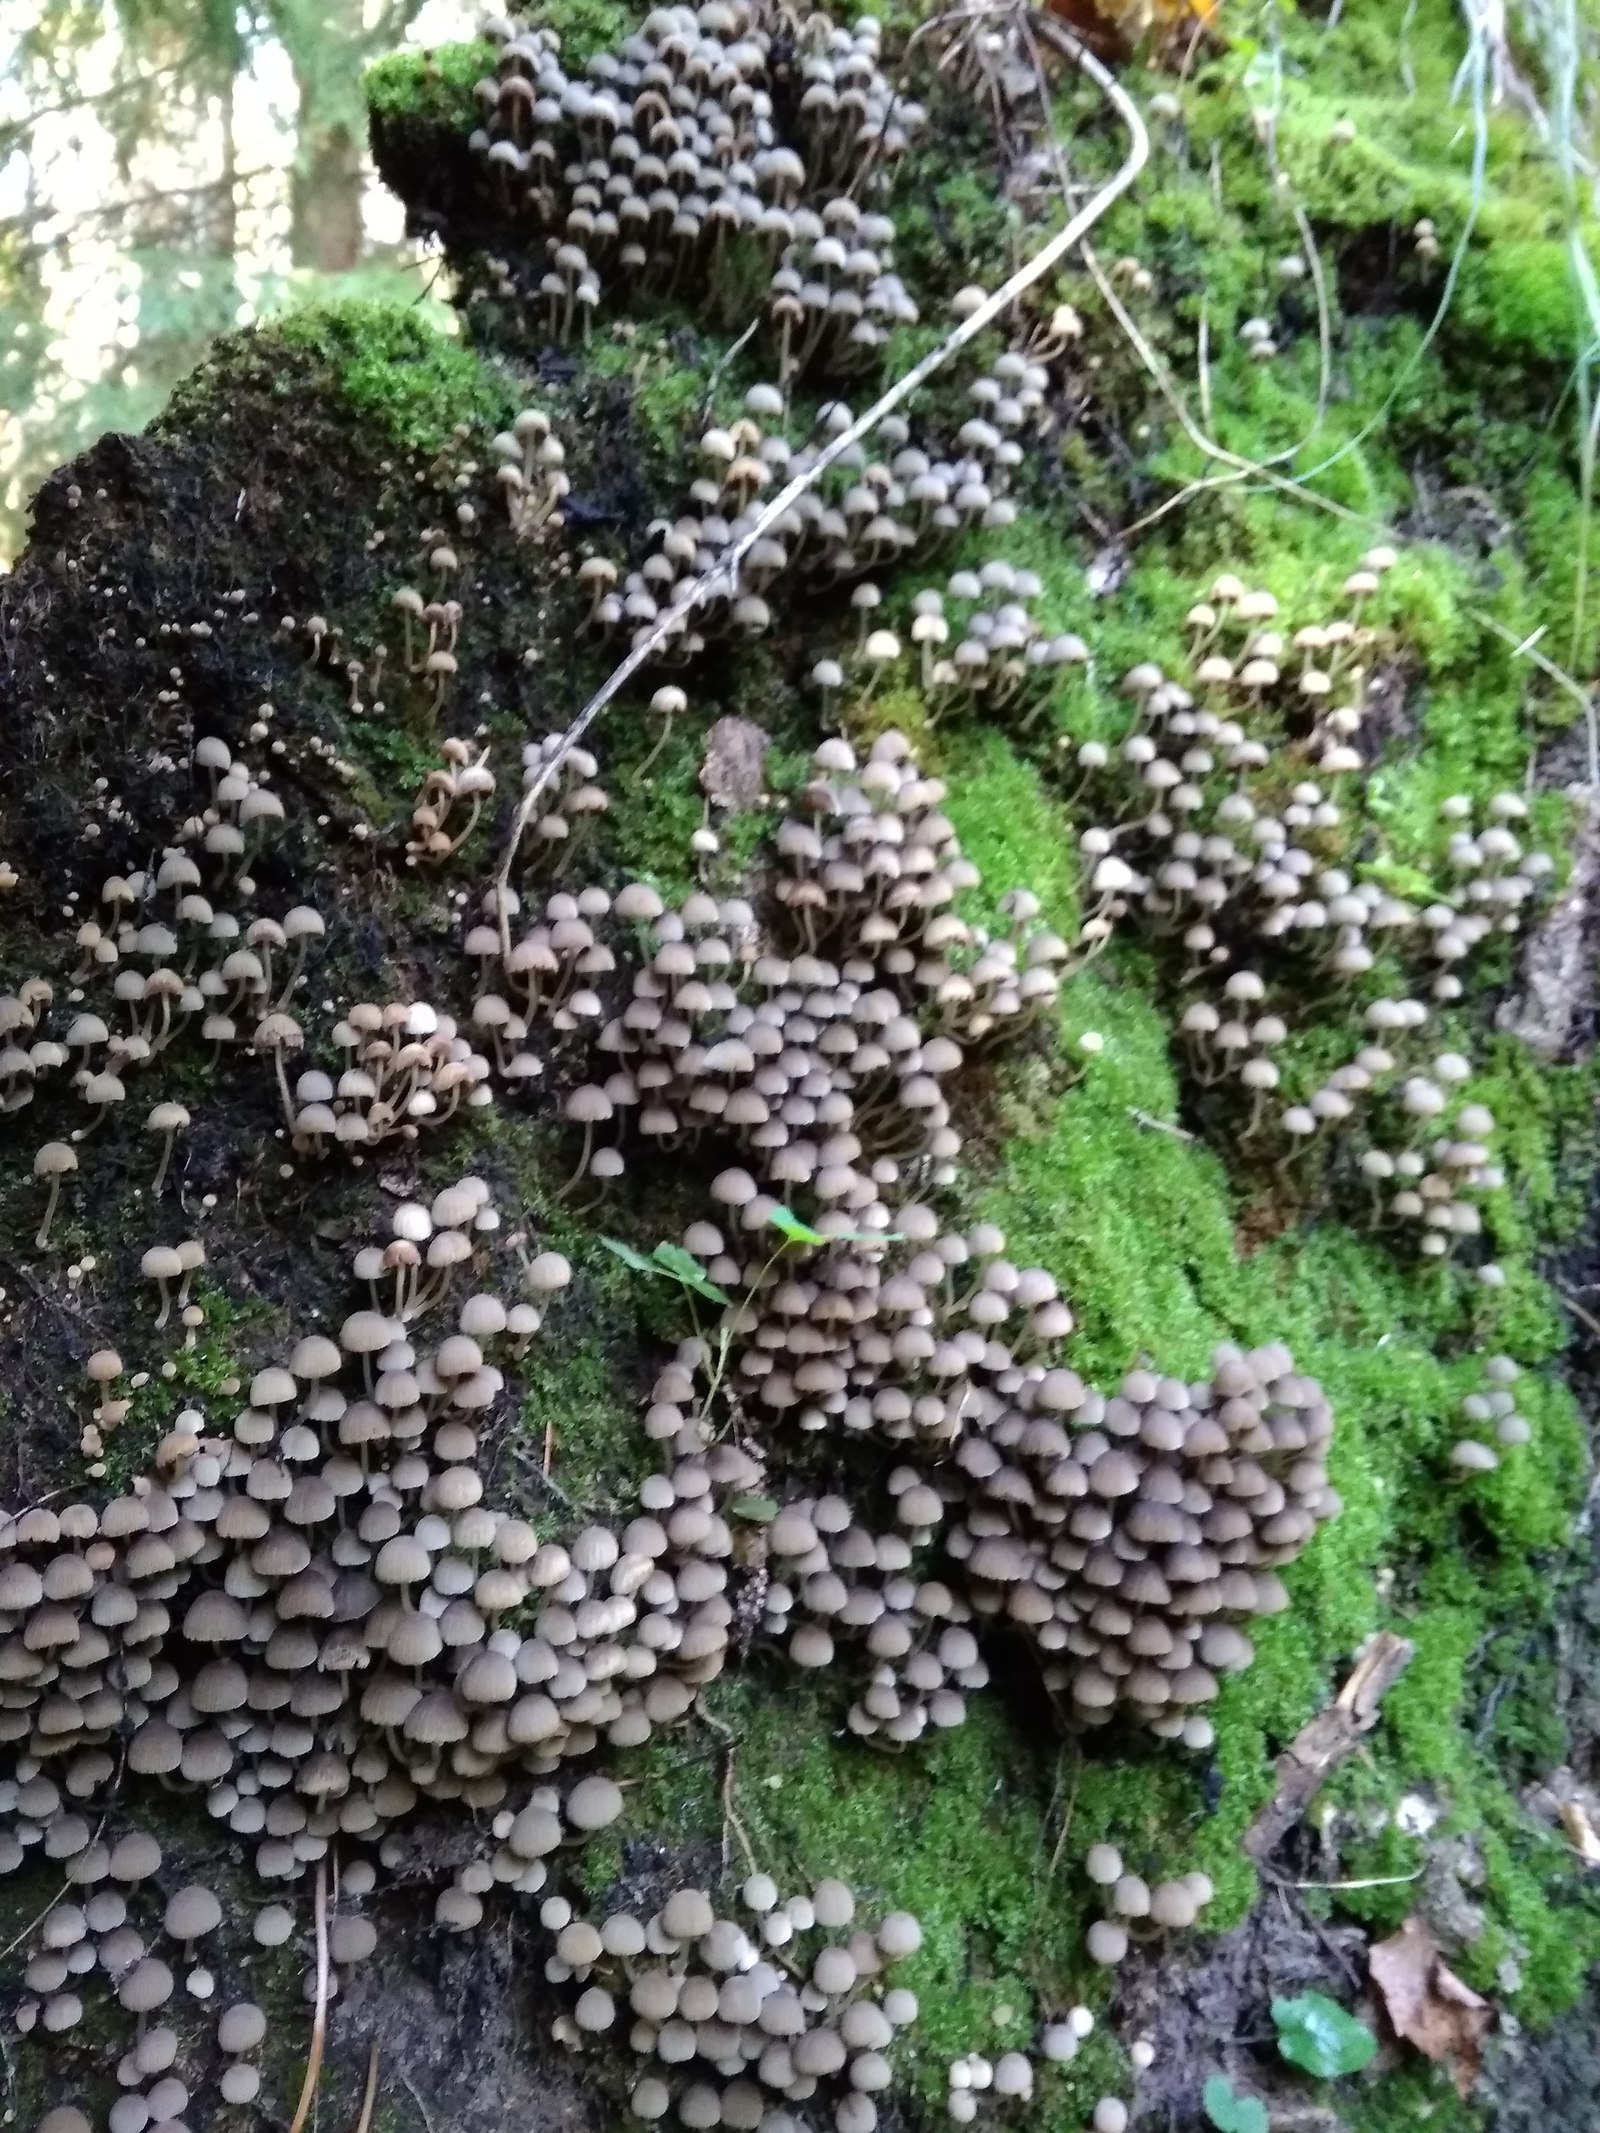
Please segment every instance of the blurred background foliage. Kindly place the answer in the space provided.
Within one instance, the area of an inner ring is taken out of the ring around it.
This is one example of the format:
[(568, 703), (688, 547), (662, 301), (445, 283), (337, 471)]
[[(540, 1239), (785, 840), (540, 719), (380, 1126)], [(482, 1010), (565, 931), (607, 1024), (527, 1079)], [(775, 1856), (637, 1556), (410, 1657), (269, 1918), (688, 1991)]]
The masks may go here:
[(0, 569), (23, 545), (29, 496), (48, 473), (107, 429), (138, 429), (218, 333), (318, 293), (383, 294), (416, 300), (448, 327), (436, 262), (404, 237), (400, 209), (375, 181), (367, 153), (361, 74), (373, 58), (401, 44), (425, 45), (470, 33), (470, 11), (455, 0), (0, 0)]

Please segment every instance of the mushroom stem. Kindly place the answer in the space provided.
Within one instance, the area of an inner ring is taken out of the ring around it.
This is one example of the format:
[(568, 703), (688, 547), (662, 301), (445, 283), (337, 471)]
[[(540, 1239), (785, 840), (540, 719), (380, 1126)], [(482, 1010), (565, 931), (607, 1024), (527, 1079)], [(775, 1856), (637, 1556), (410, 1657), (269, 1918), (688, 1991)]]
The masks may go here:
[(574, 1189), (587, 1170), (592, 1148), (593, 1122), (585, 1121), (582, 1151), (577, 1166), (562, 1191), (563, 1198)]
[(303, 969), (309, 953), (310, 937), (302, 934), (292, 966), (285, 973), (283, 985), (275, 1004), (277, 1011), (286, 1011), (296, 983)]
[(292, 1134), (295, 1124), (295, 1115), (284, 1062), (284, 1048), (278, 1045), (274, 1050), (274, 1065), (287, 1127)]
[(159, 1195), (162, 1189), (173, 1149), (175, 1138), (175, 1131), (164, 1134), (161, 1157), (152, 1187), (153, 1193)]
[(667, 743), (672, 729), (675, 713), (670, 707), (666, 712), (660, 732), (653, 747), (639, 768), (637, 775), (642, 778), (649, 770), (660, 755)]
[(47, 1248), (49, 1232), (58, 1202), (60, 1187), (60, 1173), (51, 1176), (45, 1212), (35, 1239), (36, 1247), (41, 1251)]
[(157, 1276), (158, 1286), (161, 1299), (161, 1308), (154, 1325), (158, 1330), (166, 1324), (170, 1315), (172, 1300), (165, 1276)]

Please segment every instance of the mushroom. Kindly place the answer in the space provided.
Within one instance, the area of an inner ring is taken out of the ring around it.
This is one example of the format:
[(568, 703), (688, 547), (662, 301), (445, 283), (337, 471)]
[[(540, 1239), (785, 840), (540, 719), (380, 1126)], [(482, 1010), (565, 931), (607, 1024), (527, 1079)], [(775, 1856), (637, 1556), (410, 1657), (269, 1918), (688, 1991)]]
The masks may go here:
[(49, 1190), (44, 1214), (34, 1242), (41, 1251), (47, 1248), (50, 1229), (57, 1206), (62, 1178), (77, 1171), (78, 1161), (75, 1151), (66, 1143), (50, 1141), (43, 1144), (36, 1153), (33, 1162), (33, 1175), (49, 1180)]
[(190, 1126), (190, 1113), (183, 1105), (172, 1101), (164, 1101), (153, 1106), (146, 1120), (147, 1130), (162, 1137), (162, 1154), (152, 1186), (153, 1193), (160, 1195), (177, 1134)]
[(167, 1323), (173, 1305), (168, 1283), (183, 1281), (185, 1270), (182, 1259), (176, 1247), (156, 1245), (148, 1248), (141, 1256), (140, 1269), (142, 1276), (157, 1283), (161, 1307), (154, 1324), (158, 1330)]

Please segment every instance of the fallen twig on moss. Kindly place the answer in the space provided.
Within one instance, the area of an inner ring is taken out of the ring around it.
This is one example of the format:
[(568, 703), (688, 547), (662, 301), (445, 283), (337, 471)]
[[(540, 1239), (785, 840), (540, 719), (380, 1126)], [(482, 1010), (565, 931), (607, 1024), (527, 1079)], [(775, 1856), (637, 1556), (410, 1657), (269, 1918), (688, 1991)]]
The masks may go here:
[(1242, 1849), (1257, 1865), (1263, 1863), (1302, 1816), (1332, 1770), (1349, 1755), (1378, 1721), (1382, 1698), (1407, 1669), (1416, 1649), (1410, 1641), (1385, 1631), (1374, 1638), (1332, 1703), (1310, 1720), (1277, 1760), (1275, 1790), (1243, 1836)]

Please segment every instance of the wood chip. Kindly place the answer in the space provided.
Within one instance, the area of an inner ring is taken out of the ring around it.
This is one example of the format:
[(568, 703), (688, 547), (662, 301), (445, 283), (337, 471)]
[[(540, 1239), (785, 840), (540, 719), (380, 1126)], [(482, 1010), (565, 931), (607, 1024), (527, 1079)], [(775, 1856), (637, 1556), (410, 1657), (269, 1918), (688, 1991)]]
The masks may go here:
[(751, 721), (735, 716), (726, 716), (714, 722), (707, 736), (706, 751), (699, 775), (700, 787), (713, 806), (736, 812), (750, 811), (760, 805), (764, 794), (764, 757), (770, 741), (765, 731)]

